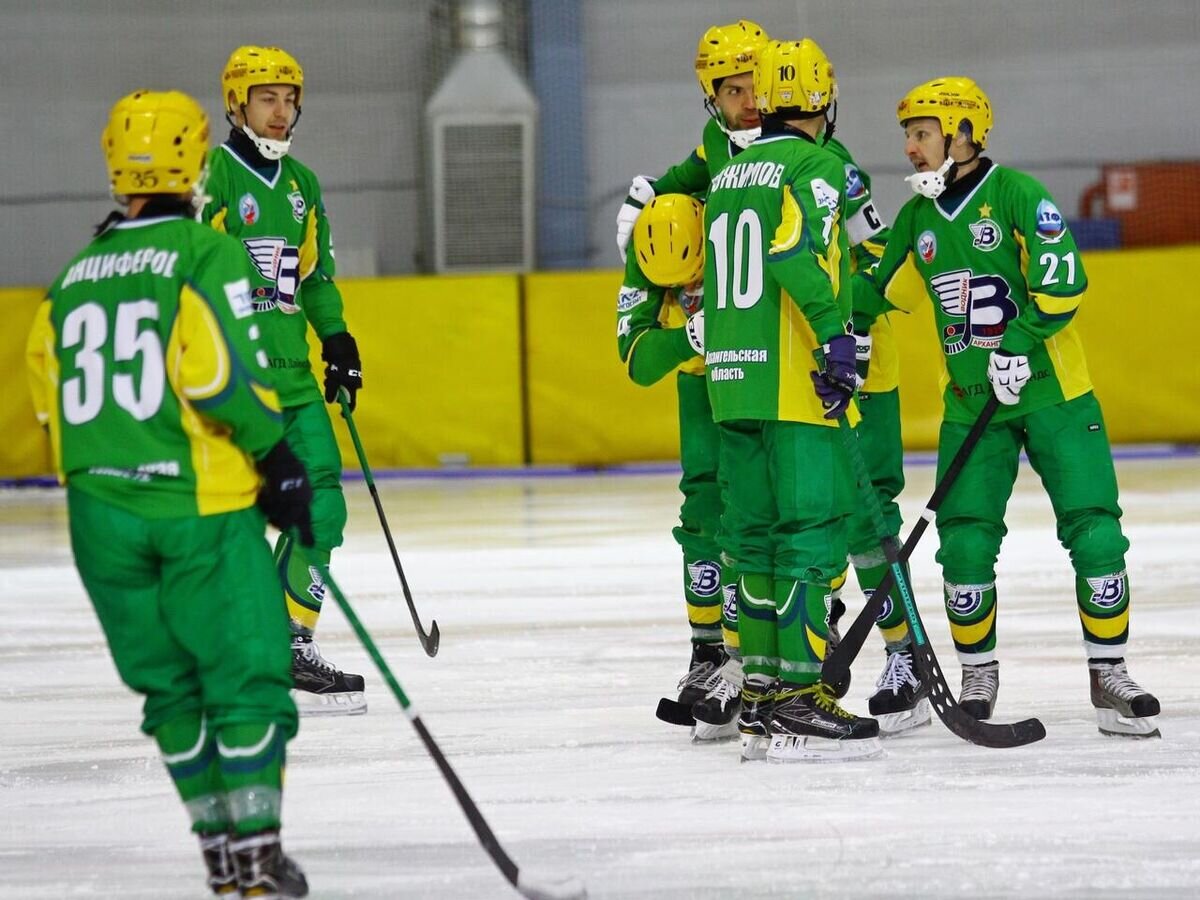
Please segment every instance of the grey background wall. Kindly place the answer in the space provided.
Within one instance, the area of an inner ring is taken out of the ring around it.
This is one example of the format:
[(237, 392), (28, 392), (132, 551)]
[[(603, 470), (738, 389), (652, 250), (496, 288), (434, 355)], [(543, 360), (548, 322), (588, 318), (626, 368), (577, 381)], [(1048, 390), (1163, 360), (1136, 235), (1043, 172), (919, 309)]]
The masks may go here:
[[(777, 38), (813, 35), (833, 59), (841, 89), (839, 134), (874, 177), (881, 208), (892, 216), (907, 194), (900, 177), (906, 173), (894, 103), (908, 87), (935, 75), (959, 72), (974, 75), (991, 95), (998, 121), (989, 149), (996, 160), (1025, 167), (1046, 182), (1069, 215), (1104, 161), (1200, 157), (1200, 0), (1006, 0), (805, 0), (722, 3), (705, 0), (561, 0), (579, 5), (583, 12), (585, 151), (578, 164), (591, 218), (586, 256), (592, 266), (616, 265), (612, 220), (632, 174), (659, 172), (694, 147), (706, 118), (690, 61), (704, 28), (742, 16), (756, 20)], [(203, 101), (222, 137), (218, 74), (229, 51), (239, 43), (275, 43), (289, 48), (302, 62), (309, 83), (294, 152), (321, 175), (334, 225), (340, 264), (348, 274), (411, 273), (422, 267), (422, 109), (437, 70), (438, 4), (432, 0), (350, 0), (257, 5), (240, 0), (173, 3), (126, 0), (0, 0), (0, 284), (44, 284), (109, 208), (97, 138), (115, 98), (139, 86), (183, 88)], [(554, 128), (555, 109), (541, 109), (542, 127)]]

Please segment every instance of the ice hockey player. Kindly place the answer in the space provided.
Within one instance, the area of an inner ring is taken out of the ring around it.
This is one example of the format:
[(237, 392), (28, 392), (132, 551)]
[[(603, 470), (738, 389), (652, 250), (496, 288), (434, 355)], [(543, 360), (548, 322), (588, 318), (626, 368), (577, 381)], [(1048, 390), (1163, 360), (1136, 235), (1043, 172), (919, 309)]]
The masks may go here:
[[(757, 57), (752, 78), (764, 133), (713, 178), (706, 206), (705, 359), (710, 398), (720, 433), (720, 470), (726, 486), (723, 544), (739, 570), (738, 623), (745, 680), (740, 721), (744, 758), (768, 758), (778, 761), (866, 758), (880, 754), (877, 721), (847, 713), (820, 679), (833, 581), (844, 569), (847, 556), (847, 521), (855, 504), (854, 475), (835, 418), (845, 414), (858, 421), (851, 399), (857, 384), (855, 339), (844, 330), (851, 313), (849, 249), (844, 218), (845, 170), (841, 160), (817, 144), (837, 93), (832, 67), (819, 45), (809, 39), (797, 42), (772, 41)], [(818, 373), (813, 353), (820, 347), (825, 365)]]
[(1130, 598), (1116, 476), (1100, 407), (1092, 389), (1080, 340), (1071, 322), (1087, 289), (1087, 277), (1073, 237), (1051, 195), (1032, 177), (982, 156), (994, 122), (991, 101), (972, 79), (957, 76), (934, 79), (911, 90), (899, 103), (897, 114), (905, 135), (905, 151), (916, 172), (907, 179), (917, 194), (902, 207), (875, 277), (887, 301), (869, 292), (856, 293), (856, 325), (863, 328), (875, 313), (891, 307), (911, 309), (914, 300), (897, 297), (891, 287), (899, 266), (912, 257), (932, 302), (945, 360), (944, 417), (939, 440), (939, 478), (993, 391), (1002, 404), (937, 515), (946, 608), (962, 667), (961, 705), (980, 720), (991, 717), (998, 692), (995, 565), (1006, 528), (1004, 517), (1023, 449), (1041, 479), (1055, 511), (1058, 533), (1075, 569), (1075, 592), (1090, 676), (1091, 697), (1102, 733), (1157, 736), (1158, 701), (1130, 678), (1125, 663)]
[(333, 280), (335, 271), (329, 222), (316, 175), (289, 155), (293, 132), (300, 115), (304, 81), (301, 67), (291, 55), (276, 47), (242, 46), (231, 53), (221, 78), (223, 104), (232, 129), (227, 140), (210, 154), (206, 204), (201, 217), (214, 228), (238, 238), (253, 265), (252, 285), (254, 308), (281, 401), (287, 438), (309, 471), (313, 488), (313, 525), (316, 544), (308, 562), (295, 552), (292, 536), (282, 533), (274, 549), (292, 628), (293, 673), (301, 715), (363, 714), (366, 710), (363, 676), (342, 672), (322, 657), (313, 637), (326, 591), (315, 565), (328, 566), (333, 549), (341, 545), (347, 512), (340, 481), (342, 465), (331, 422), (309, 364), (307, 333), (310, 324), (321, 342), (325, 362), (324, 401), (337, 404), (339, 390), (347, 391), (352, 409), (362, 380), (359, 352), (343, 318), (343, 300)]
[(729, 712), (713, 723), (697, 719), (693, 734), (698, 741), (737, 737), (736, 718), (740, 679), (735, 671), (728, 680), (719, 676), (719, 668), (740, 669), (739, 659), (726, 660), (722, 647), (721, 616), (721, 569), (718, 539), (722, 496), (718, 480), (718, 437), (704, 379), (702, 288), (704, 264), (703, 205), (692, 197), (681, 194), (659, 194), (646, 205), (634, 227), (633, 252), (627, 254), (625, 276), (617, 300), (617, 348), (633, 382), (646, 387), (675, 372), (679, 417), (682, 503), (679, 524), (672, 532), (684, 555), (683, 586), (694, 651), (691, 670), (680, 685), (680, 703), (692, 708), (709, 688)]
[(66, 484), (71, 542), (78, 571), (99, 619), (122, 681), (144, 697), (142, 730), (155, 739), (200, 841), (212, 891), (219, 896), (269, 898), (306, 896), (305, 875), (281, 850), (279, 835), (284, 749), (298, 726), (289, 673), (288, 630), (263, 518), (311, 543), (310, 488), (304, 468), (288, 447), (253, 311), (247, 259), (238, 243), (194, 221), (208, 141), (208, 118), (194, 99), (178, 92), (137, 91), (116, 103), (101, 137), (112, 191), (126, 211), (112, 214), (54, 282), (31, 333), (28, 355), (40, 417), (48, 424), (60, 474)]

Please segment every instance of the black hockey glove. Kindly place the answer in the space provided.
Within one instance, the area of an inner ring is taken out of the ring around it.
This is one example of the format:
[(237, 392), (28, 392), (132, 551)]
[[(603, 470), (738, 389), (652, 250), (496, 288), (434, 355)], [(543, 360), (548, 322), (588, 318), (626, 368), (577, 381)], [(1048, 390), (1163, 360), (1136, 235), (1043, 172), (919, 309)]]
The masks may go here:
[(355, 339), (346, 331), (326, 338), (322, 345), (322, 359), (327, 363), (324, 378), (324, 395), (327, 403), (338, 403), (338, 390), (345, 387), (349, 400), (349, 407), (352, 412), (356, 405), (356, 393), (363, 386), (360, 359)]
[(259, 507), (269, 522), (285, 534), (290, 533), (293, 528), (298, 532), (301, 544), (307, 547), (313, 546), (314, 540), (311, 515), (313, 491), (304, 465), (294, 454), (285, 440), (281, 440), (256, 464), (263, 478), (257, 501)]
[(824, 415), (826, 419), (836, 419), (846, 412), (857, 386), (856, 357), (856, 342), (854, 336), (843, 334), (836, 336), (822, 346), (823, 364), (820, 371), (811, 373), (815, 390), (826, 411)]

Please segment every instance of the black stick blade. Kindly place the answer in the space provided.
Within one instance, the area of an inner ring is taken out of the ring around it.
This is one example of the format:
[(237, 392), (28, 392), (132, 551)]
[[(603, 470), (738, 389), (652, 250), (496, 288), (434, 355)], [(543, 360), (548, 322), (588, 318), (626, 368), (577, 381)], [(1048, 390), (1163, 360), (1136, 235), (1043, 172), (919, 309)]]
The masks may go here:
[(661, 698), (656, 711), (656, 717), (666, 723), (683, 727), (690, 727), (695, 725), (695, 720), (692, 715), (690, 707), (669, 698)]

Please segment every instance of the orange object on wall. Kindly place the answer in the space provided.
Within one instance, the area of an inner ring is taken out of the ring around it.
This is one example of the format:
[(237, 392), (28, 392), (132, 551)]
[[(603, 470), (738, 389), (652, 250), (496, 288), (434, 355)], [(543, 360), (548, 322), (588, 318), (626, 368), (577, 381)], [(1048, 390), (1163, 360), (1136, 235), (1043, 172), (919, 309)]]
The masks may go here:
[[(1117, 219), (1121, 226), (1121, 246), (1128, 247), (1166, 245), (1200, 241), (1200, 161), (1108, 164), (1101, 167), (1101, 180), (1082, 194), (1080, 214), (1082, 218), (1104, 217)], [(1095, 208), (1098, 201), (1103, 205), (1101, 211)]]

